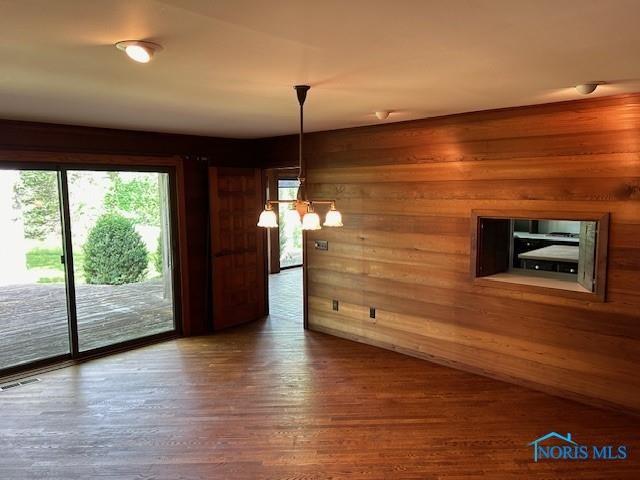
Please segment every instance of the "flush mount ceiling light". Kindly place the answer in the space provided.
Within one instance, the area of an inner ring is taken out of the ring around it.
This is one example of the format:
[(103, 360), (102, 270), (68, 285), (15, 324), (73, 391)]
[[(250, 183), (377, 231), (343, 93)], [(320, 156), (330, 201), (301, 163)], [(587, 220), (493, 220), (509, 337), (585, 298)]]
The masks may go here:
[(575, 89), (581, 94), (586, 95), (593, 93), (597, 88), (597, 87), (603, 83), (604, 82), (589, 82), (591, 83), (587, 83), (576, 85)]
[(152, 58), (154, 54), (162, 50), (162, 46), (151, 42), (135, 40), (119, 41), (115, 45), (119, 50), (123, 51), (133, 60), (140, 63), (148, 63)]
[(336, 200), (328, 199), (307, 199), (305, 182), (306, 172), (303, 154), (303, 144), (304, 126), (303, 107), (310, 85), (296, 85), (295, 88), (300, 108), (299, 160), (299, 172), (298, 176), (299, 186), (296, 200), (268, 200), (260, 216), (257, 226), (267, 228), (278, 228), (277, 216), (273, 208), (273, 204), (287, 204), (290, 208), (286, 213), (286, 218), (290, 221), (293, 216), (302, 226), (302, 230), (321, 230), (320, 218), (314, 207), (318, 205), (330, 205), (329, 210), (326, 215), (323, 226), (330, 227), (343, 227), (341, 214), (336, 208)]

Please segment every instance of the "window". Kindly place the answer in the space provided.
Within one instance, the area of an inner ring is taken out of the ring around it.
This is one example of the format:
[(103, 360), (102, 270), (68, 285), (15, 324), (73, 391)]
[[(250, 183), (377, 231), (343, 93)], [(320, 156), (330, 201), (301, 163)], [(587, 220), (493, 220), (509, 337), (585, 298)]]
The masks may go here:
[(472, 277), (476, 283), (510, 288), (527, 289), (558, 295), (566, 295), (576, 297), (597, 297), (603, 301), (605, 291), (608, 214), (577, 214), (567, 218), (566, 214), (534, 213), (500, 213), (473, 211), (472, 216)]
[(162, 171), (106, 170), (71, 170), (52, 165), (51, 169), (0, 169), (0, 327), (0, 374), (19, 370), (38, 362), (49, 362), (82, 356), (132, 340), (175, 332), (174, 283), (170, 173)]

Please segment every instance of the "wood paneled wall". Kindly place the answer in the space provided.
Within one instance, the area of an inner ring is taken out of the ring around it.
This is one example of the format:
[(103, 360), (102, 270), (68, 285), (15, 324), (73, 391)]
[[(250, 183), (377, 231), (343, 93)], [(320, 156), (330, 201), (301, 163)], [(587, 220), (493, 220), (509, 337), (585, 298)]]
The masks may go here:
[(245, 140), (231, 139), (201, 136), (91, 127), (5, 120), (0, 120), (0, 149), (17, 150), (87, 153), (119, 154), (136, 155), (174, 155), (207, 157), (216, 165), (235, 166), (244, 166), (253, 162), (252, 142)]
[[(311, 134), (305, 137), (311, 195), (337, 199), (346, 226), (341, 229), (326, 229), (308, 234), (308, 294), (310, 328), (593, 403), (640, 413), (640, 180), (640, 94), (474, 113), (416, 121)], [(575, 211), (611, 212), (607, 301), (600, 303), (471, 284), (470, 275), (470, 217), (472, 209), (518, 209), (563, 212), (569, 220)], [(277, 150), (268, 154), (279, 163), (295, 156), (290, 136), (263, 141)], [(315, 239), (329, 240), (329, 251), (313, 250)], [(340, 301), (339, 311), (332, 311), (332, 298)], [(369, 306), (376, 307), (376, 319), (369, 318)]]

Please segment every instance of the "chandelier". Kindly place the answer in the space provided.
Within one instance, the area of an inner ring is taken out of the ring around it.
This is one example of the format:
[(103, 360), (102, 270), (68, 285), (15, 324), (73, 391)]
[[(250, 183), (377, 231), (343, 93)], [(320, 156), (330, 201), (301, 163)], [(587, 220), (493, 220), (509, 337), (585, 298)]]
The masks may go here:
[(326, 214), (323, 226), (330, 227), (343, 227), (341, 212), (336, 209), (335, 200), (323, 199), (307, 199), (305, 180), (306, 173), (303, 155), (303, 107), (310, 85), (296, 85), (295, 88), (300, 108), (299, 160), (299, 171), (298, 176), (299, 186), (296, 200), (270, 200), (266, 202), (264, 210), (261, 212), (257, 226), (267, 228), (278, 228), (277, 215), (272, 206), (279, 204), (285, 204), (289, 206), (285, 214), (286, 221), (301, 225), (302, 230), (317, 230), (321, 229), (320, 217), (315, 210), (316, 205), (329, 205), (329, 209)]

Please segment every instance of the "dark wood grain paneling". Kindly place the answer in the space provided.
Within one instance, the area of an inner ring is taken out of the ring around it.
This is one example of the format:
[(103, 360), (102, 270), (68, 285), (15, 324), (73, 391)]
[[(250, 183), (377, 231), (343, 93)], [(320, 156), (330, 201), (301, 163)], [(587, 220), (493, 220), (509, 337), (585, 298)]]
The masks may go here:
[[(308, 233), (309, 328), (372, 344), (601, 405), (640, 413), (640, 249), (640, 94), (465, 114), (388, 125), (307, 134), (309, 194), (337, 199), (346, 227)], [(590, 212), (610, 212), (610, 223), (606, 303), (561, 297), (534, 291), (515, 291), (496, 285), (474, 285), (469, 276), (471, 211), (475, 210), (554, 211), (569, 218)], [(280, 165), (295, 164), (295, 137), (262, 140), (266, 161)], [(329, 250), (323, 253), (309, 247), (314, 239), (329, 240)], [(331, 310), (331, 299), (340, 299), (340, 311)], [(376, 306), (376, 319), (369, 319), (369, 306)]]
[(176, 155), (209, 157), (216, 165), (243, 165), (252, 163), (251, 142), (244, 140), (228, 139), (212, 137), (114, 129), (54, 124), (0, 120), (0, 148), (7, 150), (35, 150), (51, 152), (96, 153), (142, 155)]

